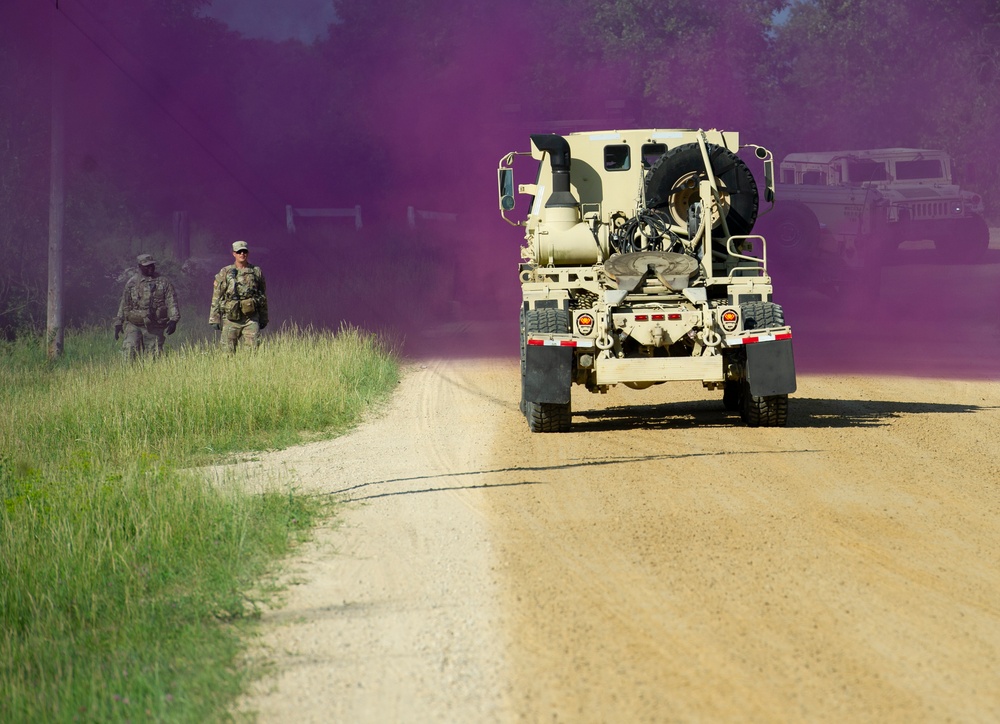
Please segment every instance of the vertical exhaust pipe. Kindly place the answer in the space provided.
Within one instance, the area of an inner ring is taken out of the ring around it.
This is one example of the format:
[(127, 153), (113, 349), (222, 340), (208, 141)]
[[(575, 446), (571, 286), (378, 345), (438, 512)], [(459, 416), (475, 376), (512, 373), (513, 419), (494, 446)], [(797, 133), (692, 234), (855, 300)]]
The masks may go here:
[(530, 136), (532, 143), (541, 151), (549, 153), (552, 170), (552, 192), (545, 205), (546, 208), (579, 208), (579, 203), (570, 190), (570, 171), (571, 157), (569, 145), (565, 138), (556, 134), (534, 134)]

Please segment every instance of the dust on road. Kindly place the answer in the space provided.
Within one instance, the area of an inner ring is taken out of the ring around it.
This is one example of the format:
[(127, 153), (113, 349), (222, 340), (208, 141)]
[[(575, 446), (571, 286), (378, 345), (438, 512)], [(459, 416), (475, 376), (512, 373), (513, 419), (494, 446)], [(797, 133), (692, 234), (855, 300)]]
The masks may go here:
[(987, 720), (1000, 718), (1000, 572), (995, 561), (1000, 539), (1000, 467), (992, 445), (1000, 430), (1000, 383), (801, 375), (786, 429), (748, 429), (697, 384), (576, 396), (573, 434), (531, 435), (517, 409), (517, 360), (430, 362), (410, 368), (389, 410), (347, 437), (272, 454), (252, 476), (278, 465), (295, 471), (301, 488), (338, 495), (347, 502), (338, 528), (325, 530), (295, 564), (286, 606), (264, 615), (264, 649), (277, 668), (240, 707), (266, 721), (386, 721)]

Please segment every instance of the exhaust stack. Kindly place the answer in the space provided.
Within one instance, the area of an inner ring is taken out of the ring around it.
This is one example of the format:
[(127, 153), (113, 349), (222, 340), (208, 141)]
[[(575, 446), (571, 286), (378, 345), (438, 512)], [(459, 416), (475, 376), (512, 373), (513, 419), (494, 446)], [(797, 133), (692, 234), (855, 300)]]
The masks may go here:
[(530, 137), (533, 144), (541, 151), (549, 153), (552, 170), (552, 176), (553, 190), (545, 205), (546, 208), (579, 208), (579, 203), (570, 190), (570, 173), (571, 157), (569, 144), (564, 137), (556, 134), (535, 134)]

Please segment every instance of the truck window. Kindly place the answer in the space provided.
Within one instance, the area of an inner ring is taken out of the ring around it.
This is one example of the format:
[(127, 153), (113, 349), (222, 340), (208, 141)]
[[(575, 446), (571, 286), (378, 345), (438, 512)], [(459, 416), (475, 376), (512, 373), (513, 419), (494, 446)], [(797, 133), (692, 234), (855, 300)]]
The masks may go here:
[(885, 163), (868, 160), (852, 160), (847, 162), (848, 181), (855, 183), (861, 183), (887, 180), (887, 172)]
[(794, 169), (781, 169), (781, 183), (786, 184), (795, 184), (795, 173)]
[(897, 161), (895, 165), (896, 175), (897, 180), (939, 179), (944, 176), (940, 159), (922, 159), (920, 160)]
[(802, 184), (809, 185), (826, 185), (827, 181), (826, 174), (819, 171), (812, 170), (803, 172), (802, 179)]
[(663, 156), (666, 151), (666, 144), (644, 144), (641, 149), (642, 157), (642, 164), (644, 169), (649, 169)]
[(630, 169), (630, 150), (627, 144), (605, 146), (604, 151), (604, 164), (605, 170), (612, 171), (626, 171)]

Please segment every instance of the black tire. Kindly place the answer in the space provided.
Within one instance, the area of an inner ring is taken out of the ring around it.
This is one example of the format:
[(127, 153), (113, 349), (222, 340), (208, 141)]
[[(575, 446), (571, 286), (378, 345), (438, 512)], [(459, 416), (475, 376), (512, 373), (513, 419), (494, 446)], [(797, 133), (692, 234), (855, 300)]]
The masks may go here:
[[(678, 224), (687, 224), (687, 211), (692, 199), (684, 184), (685, 180), (705, 178), (705, 169), (701, 150), (697, 142), (678, 146), (666, 152), (650, 169), (647, 175), (645, 188), (648, 207), (666, 210)], [(722, 146), (706, 144), (713, 174), (725, 188), (729, 196), (730, 207), (725, 219), (731, 235), (745, 235), (752, 231), (757, 215), (759, 200), (757, 185), (746, 163), (735, 154)]]
[[(748, 380), (744, 379), (738, 382), (738, 393), (729, 393), (734, 396), (738, 395), (738, 406), (743, 422), (750, 427), (784, 427), (787, 421), (788, 395), (756, 396), (751, 394)], [(784, 326), (785, 322), (782, 306), (771, 302), (749, 302), (740, 305), (743, 318), (743, 329), (748, 330)]]
[(740, 305), (744, 330), (752, 330), (770, 327), (778, 327), (786, 325), (782, 307), (772, 302), (748, 302)]
[(981, 260), (989, 247), (990, 238), (988, 225), (982, 217), (975, 215), (968, 218), (955, 221), (949, 228), (936, 234), (934, 238), (935, 248), (942, 261), (949, 261), (959, 263), (973, 263)]
[(749, 388), (749, 383), (744, 380), (741, 410), (741, 418), (748, 427), (783, 427), (787, 425), (788, 395), (779, 395), (759, 397), (751, 395)]
[(769, 260), (769, 264), (780, 268), (801, 269), (817, 252), (821, 231), (818, 219), (808, 207), (798, 203), (783, 203), (777, 202), (773, 211), (761, 217), (756, 224), (757, 230), (766, 238)]
[(524, 399), (524, 378), (527, 372), (526, 357), (526, 338), (528, 333), (569, 333), (571, 322), (569, 312), (559, 309), (535, 309), (522, 312), (521, 355), (522, 391), (521, 410), (526, 418), (531, 432), (568, 432), (571, 428), (571, 404), (541, 403)]
[(742, 381), (738, 380), (728, 380), (724, 383), (723, 398), (723, 405), (726, 410), (732, 412), (741, 410), (742, 403), (743, 389)]

